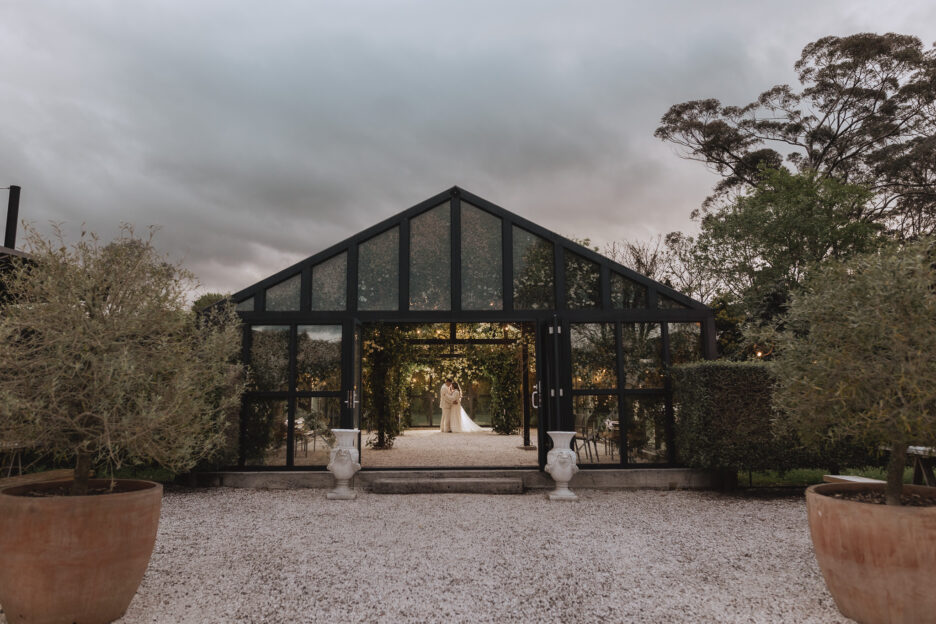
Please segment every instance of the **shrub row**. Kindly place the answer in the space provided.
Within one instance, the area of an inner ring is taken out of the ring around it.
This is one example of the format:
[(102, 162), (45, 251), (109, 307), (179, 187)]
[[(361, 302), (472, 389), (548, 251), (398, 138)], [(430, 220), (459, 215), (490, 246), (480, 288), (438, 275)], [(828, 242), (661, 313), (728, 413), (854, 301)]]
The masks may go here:
[(717, 470), (787, 470), (795, 468), (819, 467), (838, 472), (842, 467), (871, 465), (881, 461), (871, 451), (845, 440), (815, 448), (806, 448), (792, 430), (785, 415), (774, 407), (773, 392), (776, 379), (769, 365), (761, 362), (707, 361), (675, 366), (672, 371), (674, 399), (677, 406), (676, 443), (679, 461), (688, 467)]

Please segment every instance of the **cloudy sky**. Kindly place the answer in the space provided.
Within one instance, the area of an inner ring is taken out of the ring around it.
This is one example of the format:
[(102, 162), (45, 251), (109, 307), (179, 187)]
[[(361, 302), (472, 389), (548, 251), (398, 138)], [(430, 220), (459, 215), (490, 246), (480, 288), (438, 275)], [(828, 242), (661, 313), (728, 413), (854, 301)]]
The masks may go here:
[(651, 135), (671, 104), (707, 97), (742, 105), (773, 84), (796, 81), (792, 66), (804, 45), (820, 37), (870, 31), (914, 34), (928, 46), (936, 39), (936, 4), (932, 0), (736, 2), (687, 0), (658, 2), (505, 0), (464, 2), (191, 0), (109, 1), (4, 0), (0, 5), (0, 186), (22, 185), (21, 217), (47, 232), (50, 220), (112, 236), (120, 222), (162, 226), (156, 244), (195, 272), (206, 290), (233, 292), (455, 184), (566, 236), (589, 237), (598, 244), (621, 239), (644, 240), (669, 231), (694, 229), (688, 214), (705, 198), (717, 178), (698, 163), (681, 160), (673, 149)]

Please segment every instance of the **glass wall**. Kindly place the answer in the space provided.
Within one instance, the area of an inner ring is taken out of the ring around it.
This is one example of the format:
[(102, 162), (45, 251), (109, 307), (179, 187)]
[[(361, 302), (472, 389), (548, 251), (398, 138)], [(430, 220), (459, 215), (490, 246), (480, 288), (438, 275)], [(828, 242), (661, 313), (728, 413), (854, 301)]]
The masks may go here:
[(271, 311), (297, 311), (300, 309), (301, 275), (297, 274), (271, 287), (266, 290), (266, 310)]
[(342, 327), (338, 325), (331, 326), (321, 325), (301, 326), (297, 327), (296, 362), (297, 367), (296, 384), (296, 391), (341, 391), (341, 359)]
[(328, 397), (313, 396), (309, 397), (297, 397), (296, 402), (294, 437), (294, 466), (327, 466), (330, 450), (334, 443), (334, 435), (331, 430), (340, 427), (341, 402), (339, 397)]
[(572, 386), (572, 403), (576, 434), (574, 444), (579, 462), (590, 464), (620, 464), (619, 435), (620, 419), (618, 405), (618, 367), (616, 329), (616, 323), (572, 323), (570, 327)]
[(600, 273), (600, 268), (598, 264), (571, 252), (565, 251), (565, 260), (566, 306), (571, 309), (584, 309), (599, 308), (601, 304)]
[(359, 245), (358, 250), (359, 257), (358, 278), (358, 310), (375, 311), (379, 310), (390, 311), (397, 310), (399, 306), (399, 228), (394, 227)]
[(451, 209), (447, 202), (410, 220), (410, 280), (409, 309), (414, 310), (449, 310), (451, 306)]
[(550, 309), (555, 307), (554, 284), (554, 247), (552, 243), (521, 228), (514, 226), (512, 230), (513, 244), (513, 295), (514, 310), (531, 310)]
[(251, 398), (246, 401), (243, 425), (244, 441), (241, 450), (247, 466), (286, 466), (286, 451), (288, 424), (287, 399), (277, 399)]
[(285, 325), (252, 326), (252, 333), (250, 359), (252, 390), (259, 391), (287, 391), (289, 382), (289, 349), (290, 327)]
[(311, 304), (311, 311), (338, 311), (345, 310), (347, 306), (347, 253), (343, 252), (333, 257), (312, 267)]
[(503, 310), (503, 279), (502, 230), (501, 219), (472, 205), (462, 202), (461, 207), (461, 259), (462, 287), (461, 305), (463, 310)]

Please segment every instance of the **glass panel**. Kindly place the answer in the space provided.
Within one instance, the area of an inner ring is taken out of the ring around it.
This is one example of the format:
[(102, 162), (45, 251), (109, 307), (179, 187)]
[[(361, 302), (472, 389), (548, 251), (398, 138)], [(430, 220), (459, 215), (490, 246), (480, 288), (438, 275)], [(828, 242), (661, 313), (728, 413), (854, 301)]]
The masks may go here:
[(316, 311), (336, 311), (345, 310), (347, 306), (347, 253), (344, 252), (316, 265), (312, 269), (311, 310)]
[(409, 307), (414, 310), (449, 310), (451, 306), (451, 208), (447, 203), (428, 211), (410, 220), (410, 286)]
[(239, 312), (251, 312), (255, 310), (255, 297), (251, 297), (236, 304), (235, 310)]
[(294, 465), (298, 466), (325, 465), (329, 464), (329, 451), (335, 440), (331, 430), (340, 426), (341, 401), (338, 397), (301, 397), (296, 399), (296, 407), (294, 437)]
[(675, 300), (660, 294), (658, 297), (658, 308), (663, 309), (691, 309), (690, 307)]
[(287, 401), (279, 399), (252, 399), (247, 402), (245, 413), (245, 434), (243, 451), (246, 465), (286, 466)]
[(288, 391), (289, 345), (289, 326), (252, 326), (252, 341), (250, 357), (251, 369), (252, 390), (263, 391)]
[(463, 202), (461, 206), (461, 228), (462, 246), (461, 251), (462, 273), (462, 310), (503, 310), (502, 255), (502, 240), (501, 219), (469, 204)]
[(358, 310), (397, 310), (399, 306), (399, 229), (395, 227), (359, 245), (358, 296)]
[(300, 308), (300, 302), (301, 274), (297, 274), (271, 287), (266, 290), (266, 311), (298, 311)]
[(553, 243), (513, 225), (513, 273), (514, 309), (520, 310), (533, 309), (551, 309), (555, 307), (554, 296), (554, 252)]
[(297, 370), (296, 389), (300, 391), (341, 391), (341, 353), (342, 329), (340, 325), (334, 326), (299, 326), (297, 332)]
[(613, 395), (581, 395), (573, 397), (573, 411), (575, 418), (575, 449), (580, 463), (593, 464), (620, 464), (619, 447), (619, 424), (618, 397)]
[(456, 325), (456, 339), (511, 339), (515, 340), (520, 338), (522, 329), (520, 324), (505, 323), (460, 323)]
[(647, 288), (640, 284), (619, 274), (612, 272), (610, 276), (610, 286), (611, 304), (614, 309), (647, 308)]
[(627, 430), (627, 459), (629, 463), (668, 463), (668, 457), (666, 439), (666, 418), (665, 401), (663, 397), (631, 397), (626, 399), (626, 409), (631, 417)]
[(599, 265), (573, 253), (565, 251), (565, 263), (566, 299), (567, 307), (571, 309), (594, 308), (599, 307), (601, 299), (600, 288), (600, 269)]
[(572, 373), (573, 389), (613, 389), (617, 387), (617, 364), (614, 325), (597, 323), (581, 324), (575, 323), (570, 326)]
[(703, 355), (700, 323), (670, 323), (668, 327), (671, 365), (694, 362), (702, 359)]
[(622, 327), (622, 344), (624, 360), (625, 388), (662, 388), (664, 380), (662, 354), (662, 337), (659, 323), (624, 323)]

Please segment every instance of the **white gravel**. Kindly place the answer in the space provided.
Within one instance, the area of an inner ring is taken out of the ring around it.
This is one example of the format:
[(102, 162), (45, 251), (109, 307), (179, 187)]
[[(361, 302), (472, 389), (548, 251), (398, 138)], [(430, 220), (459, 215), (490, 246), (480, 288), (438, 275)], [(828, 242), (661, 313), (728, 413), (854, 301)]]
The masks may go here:
[(155, 552), (139, 592), (122, 620), (125, 624), (192, 622), (689, 622), (844, 623), (825, 589), (810, 547), (804, 503), (801, 498), (755, 499), (687, 491), (580, 491), (577, 503), (549, 503), (541, 492), (521, 496), (360, 494), (356, 501), (327, 501), (322, 490), (267, 491), (220, 488), (166, 492)]

